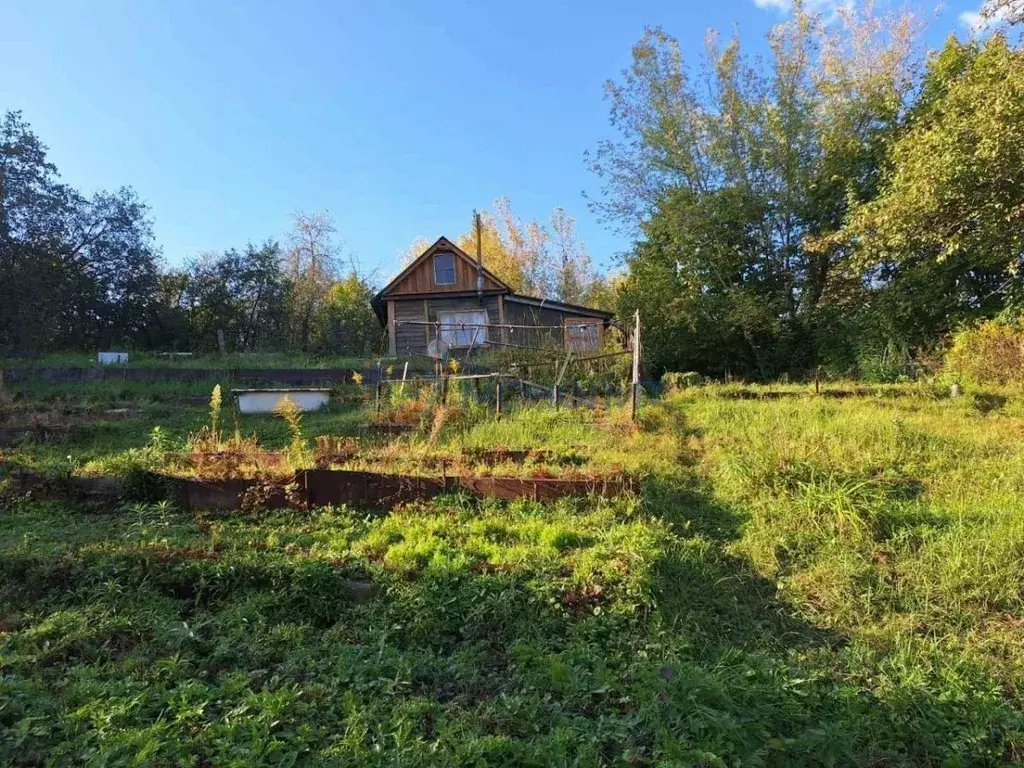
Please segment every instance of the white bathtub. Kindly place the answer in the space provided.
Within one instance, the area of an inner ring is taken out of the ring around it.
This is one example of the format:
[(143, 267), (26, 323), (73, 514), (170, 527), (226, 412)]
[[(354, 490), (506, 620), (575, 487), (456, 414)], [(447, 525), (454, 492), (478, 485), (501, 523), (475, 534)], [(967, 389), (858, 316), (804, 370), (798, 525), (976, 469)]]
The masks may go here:
[(232, 395), (236, 397), (240, 412), (245, 414), (258, 413), (270, 413), (286, 397), (296, 404), (301, 411), (308, 411), (317, 410), (326, 406), (330, 398), (330, 389), (236, 389), (231, 391)]

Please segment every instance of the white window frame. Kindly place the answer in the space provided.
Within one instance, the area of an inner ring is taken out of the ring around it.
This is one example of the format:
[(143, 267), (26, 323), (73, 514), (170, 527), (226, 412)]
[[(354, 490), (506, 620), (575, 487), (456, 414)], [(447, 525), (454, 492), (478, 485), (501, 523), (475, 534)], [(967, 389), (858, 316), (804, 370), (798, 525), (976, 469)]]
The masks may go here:
[[(455, 253), (438, 253), (433, 255), (432, 260), (433, 275), (435, 284), (441, 286), (455, 285), (457, 282), (456, 257)], [(451, 265), (451, 281), (440, 281), (438, 275), (438, 260), (443, 257), (450, 259)]]
[(480, 346), (488, 342), (488, 316), (486, 310), (469, 310), (438, 313), (440, 339), (452, 348)]

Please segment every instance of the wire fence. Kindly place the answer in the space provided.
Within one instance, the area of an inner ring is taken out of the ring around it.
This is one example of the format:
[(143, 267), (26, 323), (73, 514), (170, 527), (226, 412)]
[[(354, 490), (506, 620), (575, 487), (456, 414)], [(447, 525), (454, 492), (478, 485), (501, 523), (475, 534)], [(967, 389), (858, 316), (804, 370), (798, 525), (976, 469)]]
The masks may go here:
[[(436, 339), (442, 339), (445, 331), (464, 334), (458, 345), (436, 346), (431, 354), (413, 353), (409, 356), (430, 360), (432, 375), (408, 375), (408, 361), (404, 365), (401, 377), (392, 369), (391, 375), (376, 375), (375, 401), (379, 410), (385, 402), (428, 386), (444, 404), (455, 390), (461, 400), (491, 405), (498, 415), (512, 399), (524, 402), (546, 400), (557, 406), (603, 406), (632, 404), (635, 419), (640, 375), (640, 326), (637, 312), (633, 329), (621, 340), (602, 346), (598, 344), (575, 345), (571, 343), (521, 344), (491, 338), (481, 329), (498, 329), (503, 336), (515, 330), (542, 330), (563, 333), (575, 323), (552, 325), (461, 321), (391, 320), (384, 331), (392, 337), (400, 325), (434, 329)], [(579, 322), (580, 327), (593, 326), (593, 322)]]

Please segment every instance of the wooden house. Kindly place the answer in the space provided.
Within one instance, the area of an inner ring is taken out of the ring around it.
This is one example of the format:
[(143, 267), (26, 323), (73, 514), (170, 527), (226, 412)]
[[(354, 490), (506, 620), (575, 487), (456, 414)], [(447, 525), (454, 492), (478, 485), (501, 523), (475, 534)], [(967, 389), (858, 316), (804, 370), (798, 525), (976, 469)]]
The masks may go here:
[(570, 347), (582, 351), (600, 348), (612, 314), (605, 311), (517, 294), (504, 282), (446, 238), (440, 237), (373, 298), (373, 306), (382, 326), (387, 327), (390, 356), (420, 355), (441, 356), (446, 352), (496, 345), (515, 347)]

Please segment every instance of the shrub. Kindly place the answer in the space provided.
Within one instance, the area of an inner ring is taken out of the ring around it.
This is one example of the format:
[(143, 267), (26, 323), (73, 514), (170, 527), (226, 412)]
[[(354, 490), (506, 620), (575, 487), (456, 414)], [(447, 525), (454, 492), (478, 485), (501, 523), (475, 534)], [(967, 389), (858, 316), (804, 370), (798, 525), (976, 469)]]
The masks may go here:
[(954, 336), (952, 345), (945, 357), (945, 369), (947, 374), (963, 383), (981, 385), (1024, 385), (1024, 333), (1018, 321), (989, 320), (958, 331)]
[(698, 373), (692, 372), (667, 372), (662, 375), (661, 382), (665, 391), (670, 392), (678, 391), (692, 386), (696, 386), (703, 382), (703, 377)]
[(913, 361), (909, 351), (906, 347), (889, 341), (883, 348), (867, 348), (859, 350), (857, 356), (857, 367), (862, 378), (868, 381), (878, 383), (890, 383), (905, 379), (914, 373)]

